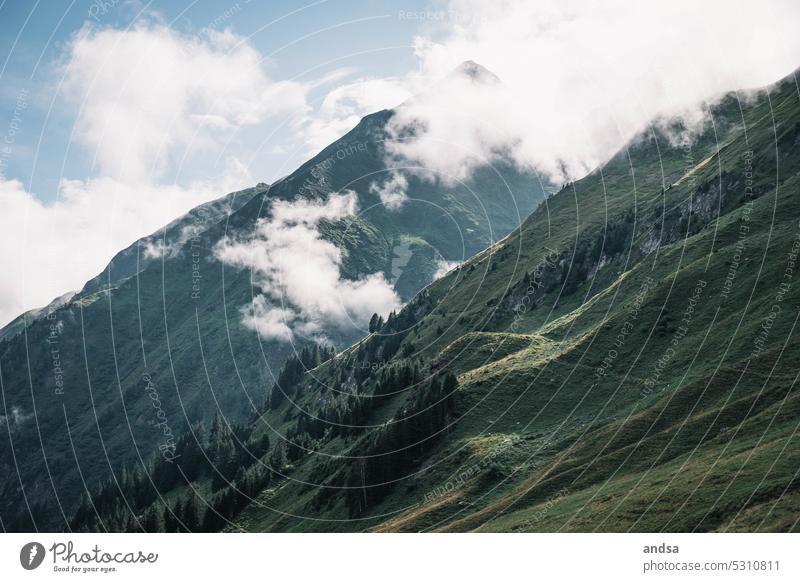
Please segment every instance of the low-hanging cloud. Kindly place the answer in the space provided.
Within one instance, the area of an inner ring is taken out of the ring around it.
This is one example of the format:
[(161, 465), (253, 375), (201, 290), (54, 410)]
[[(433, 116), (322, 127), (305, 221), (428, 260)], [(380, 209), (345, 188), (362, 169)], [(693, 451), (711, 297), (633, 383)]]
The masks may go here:
[[(568, 1), (517, 2), (510, 0), (489, 3), (478, 0), (451, 0), (432, 22), (437, 28), (414, 41), (421, 68), (429, 78), (444, 78), (435, 88), (403, 104), (392, 121), (396, 139), (388, 148), (393, 155), (457, 178), (464, 178), (477, 166), (501, 159), (514, 161), (520, 167), (538, 170), (557, 180), (577, 179), (604, 161), (658, 116), (686, 115), (698, 121), (697, 104), (731, 90), (759, 87), (787, 75), (800, 64), (800, 36), (795, 32), (800, 18), (800, 4), (782, 0), (759, 3), (757, 8), (750, 2), (703, 3), (683, 0), (647, 3)], [(476, 61), (500, 77), (501, 83), (487, 82), (488, 75), (448, 74), (467, 59)]]
[(316, 227), (321, 220), (335, 220), (357, 212), (357, 199), (354, 192), (331, 194), (326, 201), (301, 199), (295, 202), (277, 201), (272, 204), (269, 218), (260, 219), (253, 238), (242, 241), (226, 239), (216, 245), (215, 254), (224, 264), (251, 269), (254, 284), (262, 291), (242, 311), (243, 323), (266, 339), (289, 341), (298, 336), (325, 338), (329, 330), (344, 330), (355, 326), (363, 327), (373, 313), (386, 314), (400, 305), (399, 297), (381, 273), (372, 274), (358, 280), (343, 279), (341, 272), (343, 251), (320, 235)]
[(407, 194), (408, 184), (407, 179), (399, 172), (393, 171), (389, 177), (381, 183), (376, 182), (372, 182), (369, 189), (371, 193), (378, 195), (381, 202), (385, 208), (391, 211), (399, 210), (408, 198)]

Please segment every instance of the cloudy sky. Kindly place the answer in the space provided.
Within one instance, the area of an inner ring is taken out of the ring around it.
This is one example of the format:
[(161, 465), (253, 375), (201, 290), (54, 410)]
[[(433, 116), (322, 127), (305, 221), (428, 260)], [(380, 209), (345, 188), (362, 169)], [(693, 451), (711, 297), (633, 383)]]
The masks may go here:
[[(387, 1), (249, 2), (96, 0), (55, 3), (10, 1), (0, 4), (0, 266), (0, 323), (75, 288), (100, 271), (115, 252), (200, 203), (256, 182), (273, 182), (353, 126), (366, 113), (396, 105), (417, 94), (395, 121), (399, 124), (423, 121), (426, 139), (396, 146), (393, 153), (453, 176), (466, 176), (477, 165), (502, 156), (560, 179), (575, 178), (593, 168), (656, 116), (680, 115), (696, 120), (697, 103), (726, 91), (757, 88), (789, 74), (800, 65), (800, 5), (793, 1), (743, 2), (575, 2)], [(474, 60), (496, 74), (500, 83), (441, 82), (461, 61)]]

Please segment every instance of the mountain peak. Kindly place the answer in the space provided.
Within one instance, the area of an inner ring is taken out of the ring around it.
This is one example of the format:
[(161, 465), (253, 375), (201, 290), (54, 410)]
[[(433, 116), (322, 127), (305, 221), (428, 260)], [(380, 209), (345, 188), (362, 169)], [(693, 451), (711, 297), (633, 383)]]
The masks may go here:
[(454, 69), (453, 74), (454, 75), (466, 77), (477, 84), (492, 84), (499, 83), (500, 79), (493, 73), (481, 65), (472, 60), (468, 60), (463, 62)]
[(456, 81), (467, 81), (478, 87), (498, 85), (502, 82), (496, 75), (481, 65), (472, 60), (468, 60), (463, 62), (456, 67), (448, 74), (442, 78), (438, 79), (431, 87), (419, 94), (412, 96), (406, 101), (400, 104), (400, 108), (408, 104), (418, 103), (421, 100), (436, 94), (438, 90), (449, 87)]

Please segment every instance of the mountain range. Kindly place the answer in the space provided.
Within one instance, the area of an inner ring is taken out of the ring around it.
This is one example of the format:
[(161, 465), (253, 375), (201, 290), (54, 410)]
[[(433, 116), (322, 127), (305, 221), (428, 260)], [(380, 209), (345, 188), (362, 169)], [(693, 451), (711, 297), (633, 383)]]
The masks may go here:
[[(603, 165), (581, 179), (553, 188), (539, 177), (508, 166), (479, 168), (468, 185), (446, 184), (418, 170), (403, 169), (403, 203), (396, 209), (380, 197), (400, 170), (390, 165), (383, 146), (391, 111), (377, 112), (285, 179), (228, 196), (122, 251), (99, 277), (65, 302), (14, 323), (0, 344), (0, 367), (7, 441), (1, 451), (3, 528), (103, 531), (794, 531), (798, 522), (798, 341), (795, 330), (800, 304), (796, 276), (800, 239), (800, 91), (793, 75), (752, 95), (729, 94), (704, 108), (705, 123), (691, 126), (679, 119), (657, 119)], [(280, 203), (327, 200), (352, 190), (359, 213), (313, 223), (322, 238), (342, 250), (341, 275), (350, 282), (381, 273), (403, 303), (388, 314), (360, 314), (368, 323), (269, 340), (244, 324), (243, 310), (266, 286), (262, 273), (220, 260), (219, 241), (252, 240)], [(191, 298), (198, 268), (192, 257), (199, 247), (202, 271), (199, 300)], [(52, 345), (56, 343), (62, 380), (58, 387)]]

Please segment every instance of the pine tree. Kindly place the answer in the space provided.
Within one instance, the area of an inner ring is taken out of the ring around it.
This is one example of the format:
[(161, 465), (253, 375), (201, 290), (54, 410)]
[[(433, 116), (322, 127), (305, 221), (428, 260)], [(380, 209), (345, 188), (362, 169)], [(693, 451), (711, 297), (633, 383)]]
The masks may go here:
[(184, 531), (181, 522), (183, 518), (183, 506), (182, 501), (178, 499), (170, 512), (169, 508), (165, 508), (165, 512), (164, 516), (165, 520), (165, 530), (169, 533), (179, 532)]
[(182, 508), (181, 519), (185, 528), (189, 533), (199, 531), (200, 521), (199, 509), (196, 497), (194, 491), (190, 491)]
[(285, 445), (284, 441), (280, 441), (276, 443), (270, 456), (269, 462), (272, 467), (277, 470), (281, 470), (285, 467), (287, 460)]
[(280, 407), (283, 401), (286, 400), (286, 395), (277, 383), (273, 385), (273, 386), (270, 392), (269, 399), (269, 410), (275, 410)]
[(371, 318), (369, 322), (369, 326), (368, 329), (370, 333), (372, 333), (378, 331), (379, 327), (378, 326), (379, 317), (377, 313), (374, 313)]
[(264, 432), (253, 447), (252, 450), (253, 456), (260, 458), (264, 456), (268, 452), (270, 448), (270, 441), (268, 433)]
[(151, 505), (145, 512), (142, 518), (142, 526), (147, 533), (157, 533), (166, 531), (163, 516), (163, 512), (159, 506), (155, 505)]

